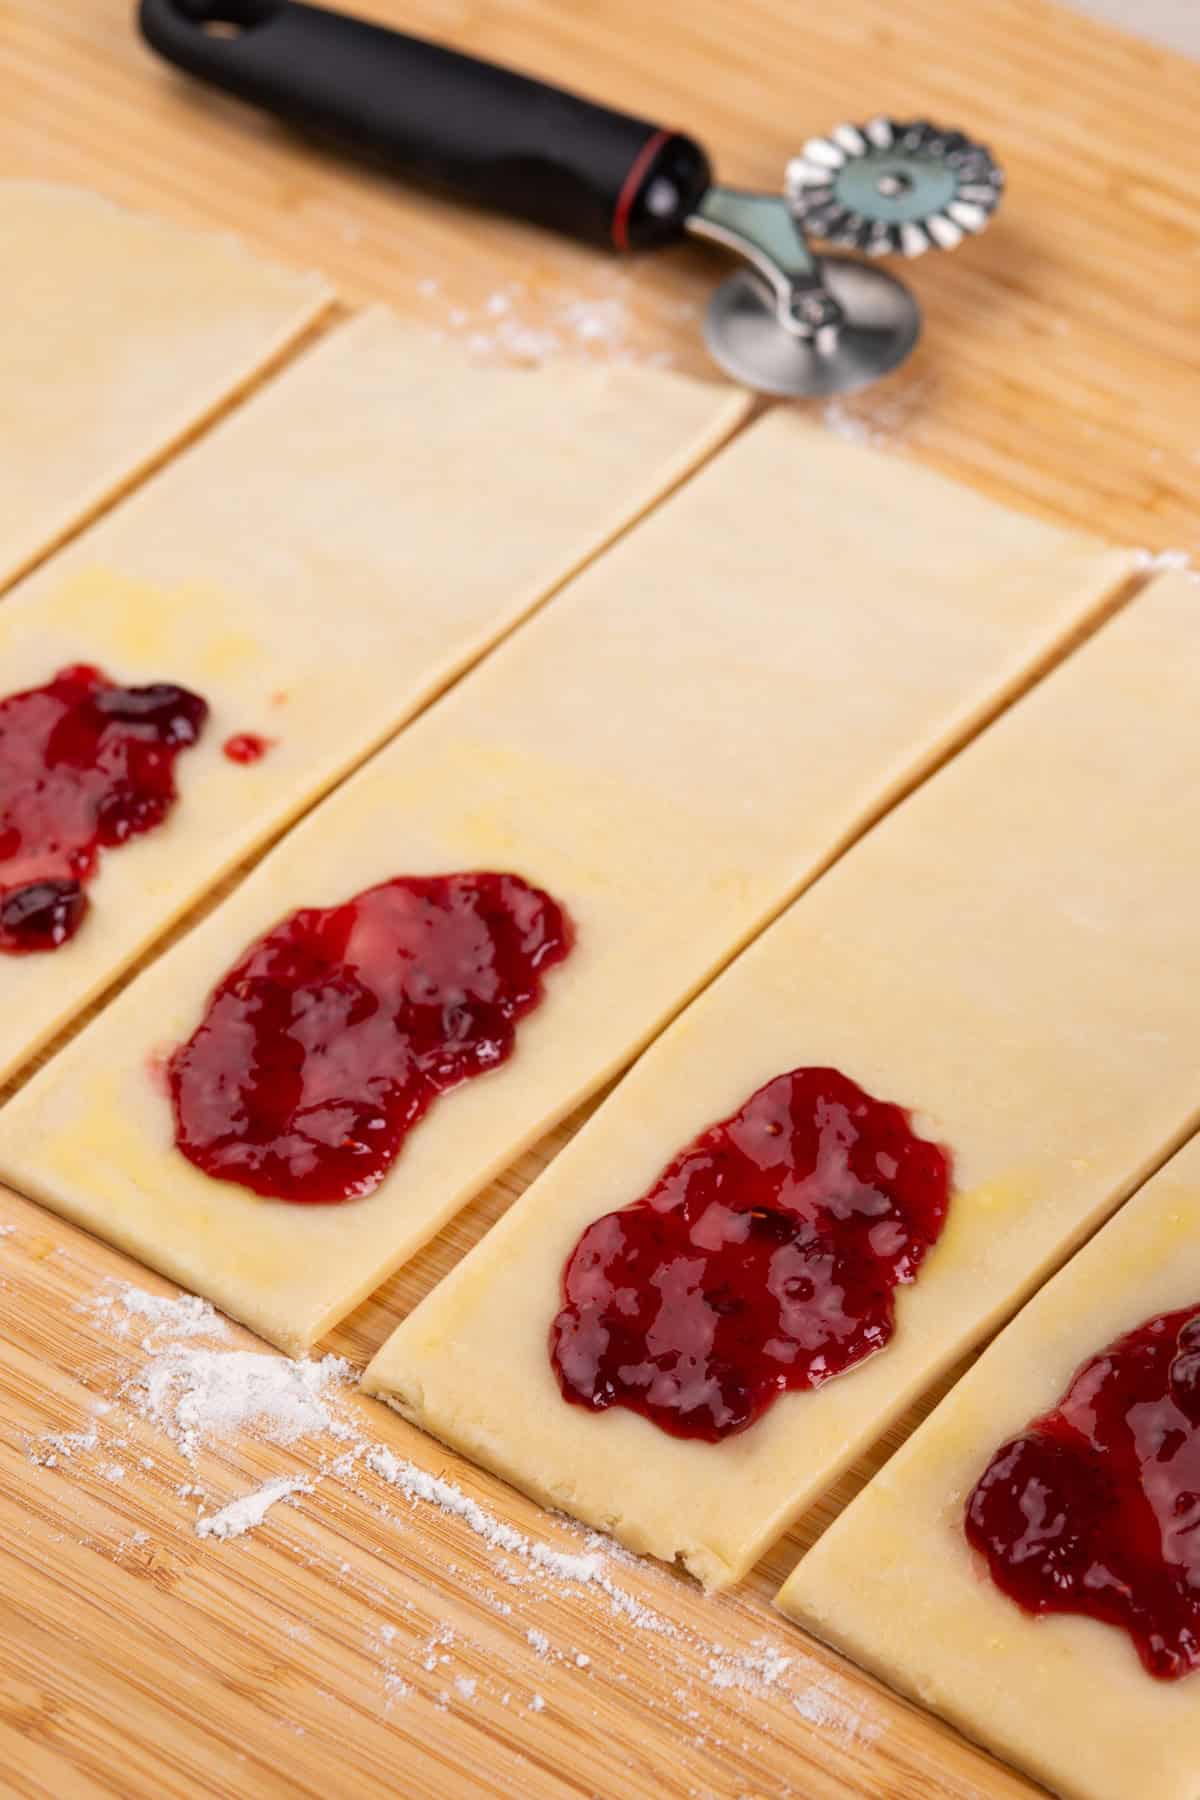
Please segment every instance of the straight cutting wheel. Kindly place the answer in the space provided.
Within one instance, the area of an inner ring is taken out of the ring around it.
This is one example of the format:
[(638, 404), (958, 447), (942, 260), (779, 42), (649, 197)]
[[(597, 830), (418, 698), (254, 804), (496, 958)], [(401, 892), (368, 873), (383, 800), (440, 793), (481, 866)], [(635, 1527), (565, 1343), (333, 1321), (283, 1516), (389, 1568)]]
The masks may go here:
[(864, 387), (897, 367), (913, 349), (920, 333), (920, 314), (913, 296), (903, 284), (877, 266), (836, 258), (821, 261), (823, 286), (841, 308), (841, 323), (808, 334), (785, 328), (780, 321), (776, 297), (768, 283), (752, 269), (740, 270), (716, 289), (705, 316), (705, 337), (711, 354), (731, 376), (755, 389), (783, 397), (823, 397)]

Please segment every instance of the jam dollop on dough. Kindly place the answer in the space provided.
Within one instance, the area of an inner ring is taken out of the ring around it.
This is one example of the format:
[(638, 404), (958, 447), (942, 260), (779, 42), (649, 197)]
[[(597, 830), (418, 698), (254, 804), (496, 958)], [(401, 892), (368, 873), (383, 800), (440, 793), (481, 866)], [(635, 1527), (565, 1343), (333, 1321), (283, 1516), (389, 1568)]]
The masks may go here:
[(1163, 1680), (1175, 1680), (1200, 1667), (1200, 1309), (1198, 1305), (1152, 1318), (1107, 1346), (1078, 1370), (1059, 1404), (998, 1450), (968, 1498), (965, 1531), (1001, 1590), (1030, 1614), (1075, 1613), (1118, 1627), (1128, 1633), (1147, 1672)]
[(229, 736), (222, 745), (222, 751), (227, 759), (241, 765), (249, 765), (261, 760), (272, 747), (273, 740), (252, 732), (241, 732)]
[(209, 711), (205, 700), (186, 689), (164, 681), (138, 687), (118, 686), (93, 665), (77, 664), (62, 669), (45, 685), (0, 698), (0, 952), (15, 954), (55, 950), (78, 932), (88, 906), (84, 886), (97, 872), (101, 852), (161, 825), (175, 800), (174, 763), (180, 752), (197, 742)]
[(297, 910), (255, 943), (213, 991), (196, 1032), (171, 1055), (167, 1070), (178, 1149), (206, 1174), (285, 1201), (335, 1203), (372, 1193), (393, 1163), (407, 1134), (438, 1095), (504, 1062), (513, 1051), (516, 1022), (539, 1004), (542, 972), (565, 957), (573, 942), (569, 917), (551, 897), (512, 874), (470, 873), (389, 879), (336, 906)]
[(813, 1389), (887, 1345), (894, 1327), (894, 1286), (911, 1282), (944, 1225), (952, 1185), (949, 1153), (915, 1133), (903, 1108), (874, 1098), (834, 1068), (801, 1068), (769, 1080), (732, 1116), (712, 1126), (680, 1152), (643, 1197), (594, 1221), (584, 1232), (564, 1268), (561, 1309), (550, 1328), (550, 1357), (565, 1399), (598, 1411), (618, 1404), (639, 1413), (672, 1435), (714, 1442), (747, 1428), (787, 1389)]

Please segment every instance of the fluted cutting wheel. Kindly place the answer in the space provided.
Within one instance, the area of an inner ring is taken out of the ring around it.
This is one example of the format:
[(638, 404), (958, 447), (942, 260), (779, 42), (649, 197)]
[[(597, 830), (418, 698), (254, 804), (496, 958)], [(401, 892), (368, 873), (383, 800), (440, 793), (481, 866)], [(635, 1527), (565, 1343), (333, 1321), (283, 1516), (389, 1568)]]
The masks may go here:
[(932, 248), (952, 249), (966, 236), (983, 230), (1002, 199), (1004, 174), (987, 149), (957, 131), (942, 130), (924, 121), (904, 123), (880, 116), (864, 125), (841, 124), (823, 138), (813, 138), (787, 168), (786, 189), (789, 208), (805, 236), (878, 256), (898, 251), (912, 257)]

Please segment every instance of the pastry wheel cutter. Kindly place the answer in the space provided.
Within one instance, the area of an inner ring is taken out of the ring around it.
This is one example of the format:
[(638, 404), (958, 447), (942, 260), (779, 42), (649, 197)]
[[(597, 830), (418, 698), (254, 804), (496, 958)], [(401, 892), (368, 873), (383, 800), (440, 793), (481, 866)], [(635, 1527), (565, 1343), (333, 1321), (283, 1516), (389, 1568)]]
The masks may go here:
[[(739, 256), (744, 266), (717, 287), (706, 314), (705, 335), (712, 356), (734, 378), (759, 391), (786, 396), (826, 395), (861, 387), (900, 365), (918, 339), (921, 315), (910, 291), (875, 258), (951, 248), (986, 225), (1003, 194), (1003, 174), (987, 149), (955, 131), (879, 118), (813, 139), (788, 166), (782, 194), (744, 191), (715, 183), (708, 156), (692, 138), (615, 111), (517, 73), (359, 19), (293, 0), (140, 0), (140, 24), (149, 45), (181, 68), (309, 132), (334, 139), (409, 177), (488, 208), (618, 251), (660, 249), (693, 234)], [(816, 255), (810, 240), (860, 252), (858, 258)]]

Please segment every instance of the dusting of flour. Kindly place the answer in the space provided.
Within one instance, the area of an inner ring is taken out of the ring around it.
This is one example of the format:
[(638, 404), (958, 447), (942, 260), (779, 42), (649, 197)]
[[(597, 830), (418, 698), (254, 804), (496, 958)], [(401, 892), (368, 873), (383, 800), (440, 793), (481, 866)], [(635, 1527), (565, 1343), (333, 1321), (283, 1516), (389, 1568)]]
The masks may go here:
[(671, 333), (694, 330), (699, 310), (693, 302), (664, 299), (638, 283), (632, 274), (616, 265), (597, 274), (588, 292), (544, 292), (535, 284), (512, 280), (472, 304), (449, 296), (436, 276), (423, 276), (415, 283), (415, 291), (435, 340), (456, 342), (476, 362), (534, 367), (565, 353), (607, 363), (670, 367), (677, 358), (673, 348), (643, 349), (636, 340), (634, 302), (642, 324), (652, 319)]
[(238, 1537), (262, 1523), (269, 1509), (279, 1501), (293, 1495), (312, 1492), (312, 1483), (304, 1479), (280, 1476), (269, 1480), (256, 1490), (229, 1503), (217, 1513), (200, 1517), (193, 1528), (197, 1536), (203, 1538), (213, 1537), (224, 1540)]
[(292, 1360), (270, 1353), (210, 1350), (173, 1344), (157, 1354), (121, 1391), (140, 1416), (163, 1432), (191, 1462), (202, 1444), (243, 1430), (274, 1444), (289, 1445), (304, 1437), (348, 1430), (330, 1411), (330, 1394), (355, 1379), (355, 1370), (343, 1359), (330, 1355), (318, 1360)]
[(1157, 552), (1142, 548), (1135, 552), (1135, 566), (1139, 573), (1151, 574), (1171, 571), (1194, 573), (1191, 553), (1182, 549), (1169, 549)]
[(399, 1490), (412, 1502), (425, 1502), (461, 1520), (491, 1548), (505, 1553), (559, 1583), (593, 1589), (606, 1597), (613, 1612), (640, 1629), (668, 1637), (680, 1637), (680, 1628), (616, 1583), (608, 1572), (606, 1555), (594, 1548), (579, 1554), (562, 1551), (538, 1539), (532, 1539), (486, 1511), (455, 1484), (432, 1475), (384, 1447), (378, 1446), (365, 1449), (364, 1460), (369, 1470)]
[[(487, 1560), (497, 1587), (514, 1593), (515, 1606), (472, 1570), (448, 1563), (445, 1573), (466, 1586), (500, 1625), (511, 1619), (508, 1679), (520, 1681), (520, 1665), (554, 1664), (562, 1677), (587, 1682), (598, 1672), (616, 1684), (628, 1682), (619, 1645), (628, 1629), (646, 1634), (648, 1653), (673, 1682), (674, 1717), (696, 1747), (719, 1746), (711, 1697), (736, 1704), (742, 1695), (789, 1707), (812, 1728), (845, 1740), (870, 1742), (883, 1728), (858, 1694), (824, 1671), (806, 1685), (796, 1679), (797, 1665), (814, 1666), (766, 1636), (743, 1648), (725, 1646), (640, 1598), (621, 1578), (621, 1571), (639, 1570), (669, 1593), (675, 1583), (601, 1535), (568, 1521), (557, 1521), (560, 1543), (529, 1535), (489, 1511), (461, 1487), (365, 1435), (341, 1397), (357, 1372), (336, 1355), (312, 1359), (228, 1347), (229, 1325), (206, 1302), (188, 1294), (165, 1298), (122, 1283), (110, 1286), (82, 1309), (137, 1355), (137, 1364), (117, 1389), (117, 1398), (191, 1466), (203, 1447), (249, 1439), (286, 1447), (307, 1440), (305, 1472), (280, 1473), (211, 1510), (201, 1485), (190, 1479), (172, 1487), (181, 1499), (201, 1502), (193, 1532), (215, 1549), (259, 1529), (279, 1503), (296, 1502), (331, 1481), (371, 1504), (387, 1526), (403, 1528), (405, 1514), (430, 1508), (465, 1529)], [(530, 1683), (523, 1691), (494, 1680), (491, 1653), (441, 1625), (422, 1644), (383, 1622), (368, 1637), (379, 1671), (381, 1701), (387, 1708), (415, 1697), (422, 1674), (446, 1681), (431, 1697), (438, 1710), (473, 1705), (482, 1697), (538, 1715), (548, 1704)], [(154, 1470), (158, 1459), (140, 1455), (116, 1463), (112, 1451), (133, 1449), (121, 1430), (122, 1411), (107, 1400), (95, 1399), (85, 1428), (44, 1435), (28, 1447), (32, 1463), (65, 1473), (72, 1464), (118, 1486), (133, 1469)], [(575, 1622), (601, 1634), (583, 1651), (575, 1634), (556, 1644), (537, 1609), (551, 1596), (576, 1603)], [(598, 1644), (616, 1642), (615, 1660), (597, 1669)], [(140, 1530), (117, 1545), (122, 1555), (147, 1540)], [(381, 1489), (404, 1502), (400, 1514), (379, 1500)], [(391, 1607), (410, 1604), (381, 1589), (380, 1598)], [(460, 1654), (471, 1657), (466, 1670), (453, 1667)], [(351, 1576), (351, 1564), (341, 1563), (339, 1580)]]
[(108, 1323), (117, 1337), (128, 1337), (141, 1327), (149, 1327), (140, 1340), (143, 1350), (154, 1351), (166, 1339), (179, 1340), (197, 1337), (222, 1338), (228, 1335), (228, 1325), (207, 1300), (188, 1294), (169, 1297), (151, 1294), (128, 1283), (120, 1283), (79, 1308), (94, 1318)]

